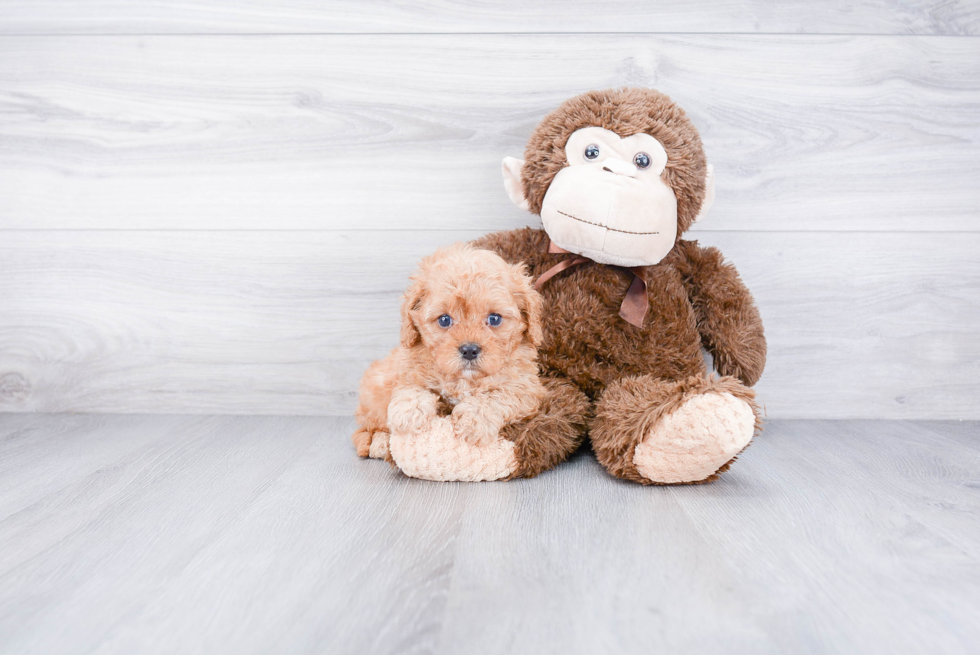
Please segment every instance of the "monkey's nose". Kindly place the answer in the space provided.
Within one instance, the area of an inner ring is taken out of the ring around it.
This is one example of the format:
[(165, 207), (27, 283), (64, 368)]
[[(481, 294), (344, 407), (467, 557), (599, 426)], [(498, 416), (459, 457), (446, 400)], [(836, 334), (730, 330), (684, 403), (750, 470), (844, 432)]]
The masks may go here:
[(614, 157), (608, 157), (602, 161), (603, 166), (603, 170), (616, 174), (631, 177), (635, 177), (637, 173), (637, 168), (632, 164)]
[(464, 343), (459, 347), (459, 351), (462, 357), (467, 361), (471, 361), (477, 358), (481, 351), (481, 347), (474, 343)]

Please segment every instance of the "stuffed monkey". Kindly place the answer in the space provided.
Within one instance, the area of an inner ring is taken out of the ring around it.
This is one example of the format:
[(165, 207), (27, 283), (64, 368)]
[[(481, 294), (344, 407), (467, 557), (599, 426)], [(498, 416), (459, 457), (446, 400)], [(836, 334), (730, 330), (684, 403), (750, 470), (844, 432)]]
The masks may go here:
[[(476, 246), (498, 252), (507, 262), (525, 262), (544, 299), (544, 340), (539, 353), (541, 370), (554, 389), (560, 389), (575, 426), (583, 425), (577, 417), (583, 402), (589, 403), (587, 434), (598, 460), (614, 476), (643, 484), (698, 483), (716, 478), (748, 444), (761, 425), (752, 389), (765, 367), (766, 346), (761, 319), (752, 297), (735, 270), (718, 251), (681, 238), (713, 201), (714, 180), (697, 131), (683, 110), (663, 94), (651, 89), (630, 88), (586, 93), (566, 101), (538, 125), (527, 144), (524, 161), (506, 157), (503, 167), (505, 188), (516, 205), (541, 216), (544, 230), (528, 228), (492, 234), (477, 241)], [(501, 435), (517, 443), (519, 471), (529, 476), (568, 456), (579, 440), (549, 430), (552, 425), (568, 428), (560, 408), (549, 407), (549, 421), (506, 428)], [(720, 377), (708, 375), (701, 348), (709, 350)]]

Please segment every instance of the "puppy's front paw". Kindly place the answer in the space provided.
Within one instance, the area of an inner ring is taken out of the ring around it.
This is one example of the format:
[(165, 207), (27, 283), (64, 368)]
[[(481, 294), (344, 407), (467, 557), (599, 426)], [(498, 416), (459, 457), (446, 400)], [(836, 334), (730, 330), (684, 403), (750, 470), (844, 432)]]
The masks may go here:
[(401, 433), (416, 432), (430, 427), (432, 421), (436, 416), (435, 408), (414, 401), (410, 398), (394, 399), (389, 406), (387, 419), (390, 431)]
[(429, 428), (434, 417), (426, 414), (420, 410), (416, 409), (401, 412), (389, 413), (388, 420), (389, 428), (391, 432), (402, 433), (408, 433), (417, 432)]
[(463, 441), (475, 446), (485, 446), (494, 442), (498, 437), (499, 430), (495, 426), (490, 424), (474, 413), (465, 411), (459, 411), (459, 406), (452, 416), (453, 427), (456, 435)]
[(387, 420), (389, 432), (406, 433), (418, 432), (429, 428), (433, 419), (437, 417), (438, 396), (423, 389), (407, 387), (395, 391), (387, 409)]

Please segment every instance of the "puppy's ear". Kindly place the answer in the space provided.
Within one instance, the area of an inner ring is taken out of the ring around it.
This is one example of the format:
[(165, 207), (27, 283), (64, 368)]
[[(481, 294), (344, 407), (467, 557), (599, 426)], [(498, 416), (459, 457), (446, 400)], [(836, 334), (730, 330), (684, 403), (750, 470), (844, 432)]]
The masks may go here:
[(521, 264), (512, 266), (514, 281), (515, 297), (525, 325), (525, 336), (535, 348), (539, 347), (543, 340), (542, 314), (543, 310), (543, 301), (540, 295), (533, 287), (531, 278), (527, 275), (525, 266)]
[(421, 305), (424, 295), (424, 286), (420, 280), (413, 278), (412, 284), (405, 292), (401, 309), (401, 324), (400, 337), (401, 345), (406, 348), (411, 348), (421, 343), (421, 335), (415, 322), (414, 315)]

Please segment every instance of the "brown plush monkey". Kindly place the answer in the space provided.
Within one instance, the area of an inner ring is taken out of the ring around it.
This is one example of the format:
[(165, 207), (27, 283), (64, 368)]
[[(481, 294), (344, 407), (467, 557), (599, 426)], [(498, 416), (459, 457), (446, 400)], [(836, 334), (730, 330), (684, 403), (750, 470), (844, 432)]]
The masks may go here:
[[(579, 446), (587, 432), (598, 459), (612, 475), (644, 484), (696, 483), (714, 479), (746, 447), (760, 424), (751, 386), (759, 379), (765, 364), (766, 346), (761, 319), (749, 292), (719, 251), (680, 238), (713, 200), (713, 178), (697, 131), (682, 109), (658, 91), (634, 88), (585, 93), (567, 101), (545, 118), (530, 137), (523, 160), (504, 159), (505, 187), (515, 204), (541, 216), (545, 230), (526, 229), (497, 233), (478, 240), (476, 246), (495, 251), (510, 263), (525, 262), (545, 299), (544, 339), (539, 358), (549, 393), (538, 417), (505, 428), (500, 435), (515, 444), (516, 475), (532, 476), (562, 461)], [(702, 345), (712, 354), (720, 377), (710, 377), (701, 354)]]

